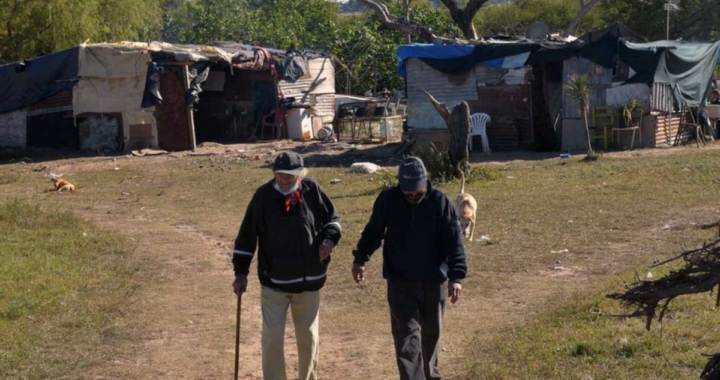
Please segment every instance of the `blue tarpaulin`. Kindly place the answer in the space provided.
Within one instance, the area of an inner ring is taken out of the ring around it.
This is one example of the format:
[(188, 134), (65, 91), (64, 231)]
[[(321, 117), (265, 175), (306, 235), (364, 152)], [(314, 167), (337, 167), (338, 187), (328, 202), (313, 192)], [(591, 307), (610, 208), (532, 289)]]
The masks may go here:
[(33, 59), (0, 66), (0, 113), (3, 113), (26, 107), (41, 100), (66, 90), (71, 90), (77, 82), (79, 46)]
[(398, 67), (399, 76), (406, 77), (405, 63), (408, 58), (418, 58), (435, 69), (445, 73), (464, 72), (475, 66), (485, 66), (505, 68), (518, 68), (524, 66), (531, 52), (540, 48), (540, 44), (532, 43), (501, 43), (497, 44), (469, 45), (442, 45), (420, 44), (404, 45), (399, 47), (396, 52), (399, 60)]

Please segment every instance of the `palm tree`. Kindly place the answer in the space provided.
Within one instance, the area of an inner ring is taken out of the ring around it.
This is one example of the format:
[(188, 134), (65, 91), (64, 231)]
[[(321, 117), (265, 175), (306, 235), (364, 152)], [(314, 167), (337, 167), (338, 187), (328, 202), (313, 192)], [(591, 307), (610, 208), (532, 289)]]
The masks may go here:
[(584, 121), (587, 140), (587, 152), (588, 156), (593, 156), (594, 153), (591, 142), (587, 115), (589, 110), (590, 102), (590, 87), (588, 75), (574, 74), (570, 79), (568, 83), (564, 86), (570, 97), (578, 102)]

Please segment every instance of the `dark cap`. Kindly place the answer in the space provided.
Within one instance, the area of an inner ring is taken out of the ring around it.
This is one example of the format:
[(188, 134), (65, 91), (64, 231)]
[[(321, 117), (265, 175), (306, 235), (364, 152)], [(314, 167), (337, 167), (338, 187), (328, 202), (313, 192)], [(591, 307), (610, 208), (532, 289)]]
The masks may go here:
[(273, 172), (282, 173), (288, 174), (296, 176), (300, 176), (305, 168), (304, 169), (304, 165), (303, 158), (299, 154), (291, 151), (287, 151), (289, 152), (284, 152), (277, 156), (274, 162), (273, 167)]
[(399, 186), (403, 192), (416, 192), (424, 190), (427, 188), (427, 172), (423, 163), (419, 158), (410, 156), (404, 159), (399, 167), (398, 176)]

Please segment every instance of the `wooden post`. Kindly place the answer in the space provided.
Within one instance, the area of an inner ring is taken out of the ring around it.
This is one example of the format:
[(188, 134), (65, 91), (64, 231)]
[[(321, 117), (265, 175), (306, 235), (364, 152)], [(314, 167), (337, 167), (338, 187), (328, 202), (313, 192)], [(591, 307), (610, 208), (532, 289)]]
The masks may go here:
[[(438, 101), (428, 92), (424, 91), (434, 109), (435, 109), (445, 122), (449, 130), (450, 134), (449, 158), (453, 167), (465, 171), (469, 165), (469, 161), (468, 140), (471, 127), (470, 122), (470, 114), (468, 102), (463, 101), (454, 107), (451, 114), (446, 104)], [(455, 173), (456, 177), (460, 173)]]
[(454, 167), (458, 168), (463, 171), (465, 171), (469, 163), (468, 141), (470, 129), (470, 116), (469, 105), (463, 101), (454, 107), (450, 119), (448, 126), (450, 133), (450, 137), (449, 158)]
[[(186, 110), (187, 108), (187, 114), (190, 136), (191, 151), (196, 149), (196, 141), (194, 121), (194, 114), (192, 108), (192, 104), (188, 104)], [(189, 65), (183, 65), (183, 78), (185, 93), (187, 97), (187, 92), (190, 88), (189, 69)]]

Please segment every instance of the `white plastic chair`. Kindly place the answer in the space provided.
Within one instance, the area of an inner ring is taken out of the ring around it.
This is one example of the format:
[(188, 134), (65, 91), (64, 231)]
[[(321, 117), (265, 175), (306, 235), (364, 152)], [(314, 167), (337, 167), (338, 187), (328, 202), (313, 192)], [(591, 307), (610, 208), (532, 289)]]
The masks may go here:
[(487, 135), (486, 131), (486, 127), (487, 123), (491, 121), (491, 117), (487, 114), (483, 113), (473, 113), (470, 118), (471, 124), (471, 130), (469, 134), (468, 139), (469, 150), (472, 151), (473, 149), (472, 136), (481, 136), (482, 140), (483, 153), (490, 153), (490, 149)]

